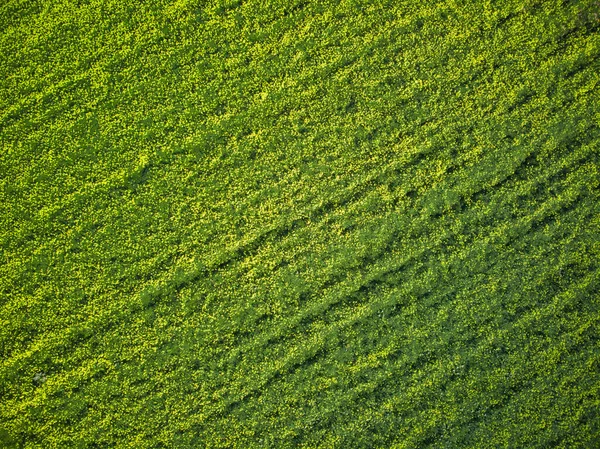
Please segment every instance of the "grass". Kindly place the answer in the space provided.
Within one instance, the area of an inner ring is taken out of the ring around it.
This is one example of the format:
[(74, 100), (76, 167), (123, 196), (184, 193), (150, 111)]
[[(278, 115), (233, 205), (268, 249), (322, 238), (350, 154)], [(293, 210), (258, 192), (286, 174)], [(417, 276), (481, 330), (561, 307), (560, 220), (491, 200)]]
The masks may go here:
[(600, 438), (599, 392), (600, 128), (600, 4), (596, 1), (383, 1), (188, 1), (10, 0), (0, 5), (0, 247), (0, 443), (3, 447), (412, 448), (593, 448)]

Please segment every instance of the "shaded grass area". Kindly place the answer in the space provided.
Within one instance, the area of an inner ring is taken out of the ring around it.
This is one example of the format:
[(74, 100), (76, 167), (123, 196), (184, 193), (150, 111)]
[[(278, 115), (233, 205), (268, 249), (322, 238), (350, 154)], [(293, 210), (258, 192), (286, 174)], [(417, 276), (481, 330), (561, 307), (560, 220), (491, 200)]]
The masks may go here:
[(415, 2), (205, 2), (9, 1), (0, 7), (0, 142), (0, 240), (3, 262), (0, 266), (0, 442), (7, 447), (407, 447), (593, 447), (598, 439), (600, 200), (598, 187), (600, 7), (597, 1)]

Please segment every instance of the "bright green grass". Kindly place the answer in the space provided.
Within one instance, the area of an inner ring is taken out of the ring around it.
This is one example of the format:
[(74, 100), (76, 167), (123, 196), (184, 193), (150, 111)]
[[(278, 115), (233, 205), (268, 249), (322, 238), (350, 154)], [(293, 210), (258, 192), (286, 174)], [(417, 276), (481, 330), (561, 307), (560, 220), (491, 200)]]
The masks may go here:
[(226, 2), (102, 0), (6, 0), (0, 7), (0, 447), (101, 448), (597, 448), (600, 440), (600, 3), (596, 1), (438, 1)]

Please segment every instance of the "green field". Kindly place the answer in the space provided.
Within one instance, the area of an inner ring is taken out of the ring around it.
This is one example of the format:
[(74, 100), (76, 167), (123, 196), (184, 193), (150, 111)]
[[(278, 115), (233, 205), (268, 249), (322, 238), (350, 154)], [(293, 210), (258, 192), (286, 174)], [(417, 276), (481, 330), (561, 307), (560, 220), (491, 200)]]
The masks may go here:
[(600, 2), (596, 0), (287, 1), (97, 0), (3, 0), (0, 13), (0, 448), (600, 448)]

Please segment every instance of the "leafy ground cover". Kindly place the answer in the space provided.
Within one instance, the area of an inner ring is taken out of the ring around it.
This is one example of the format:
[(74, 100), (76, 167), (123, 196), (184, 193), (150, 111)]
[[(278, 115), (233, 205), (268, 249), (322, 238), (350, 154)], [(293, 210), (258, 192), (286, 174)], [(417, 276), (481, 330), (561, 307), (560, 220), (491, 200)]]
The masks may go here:
[(600, 4), (596, 1), (515, 0), (493, 1), (222, 1), (10, 0), (0, 5), (0, 244), (0, 439), (2, 447), (413, 448), (593, 448), (600, 439), (599, 261), (600, 257), (599, 129), (600, 111)]

